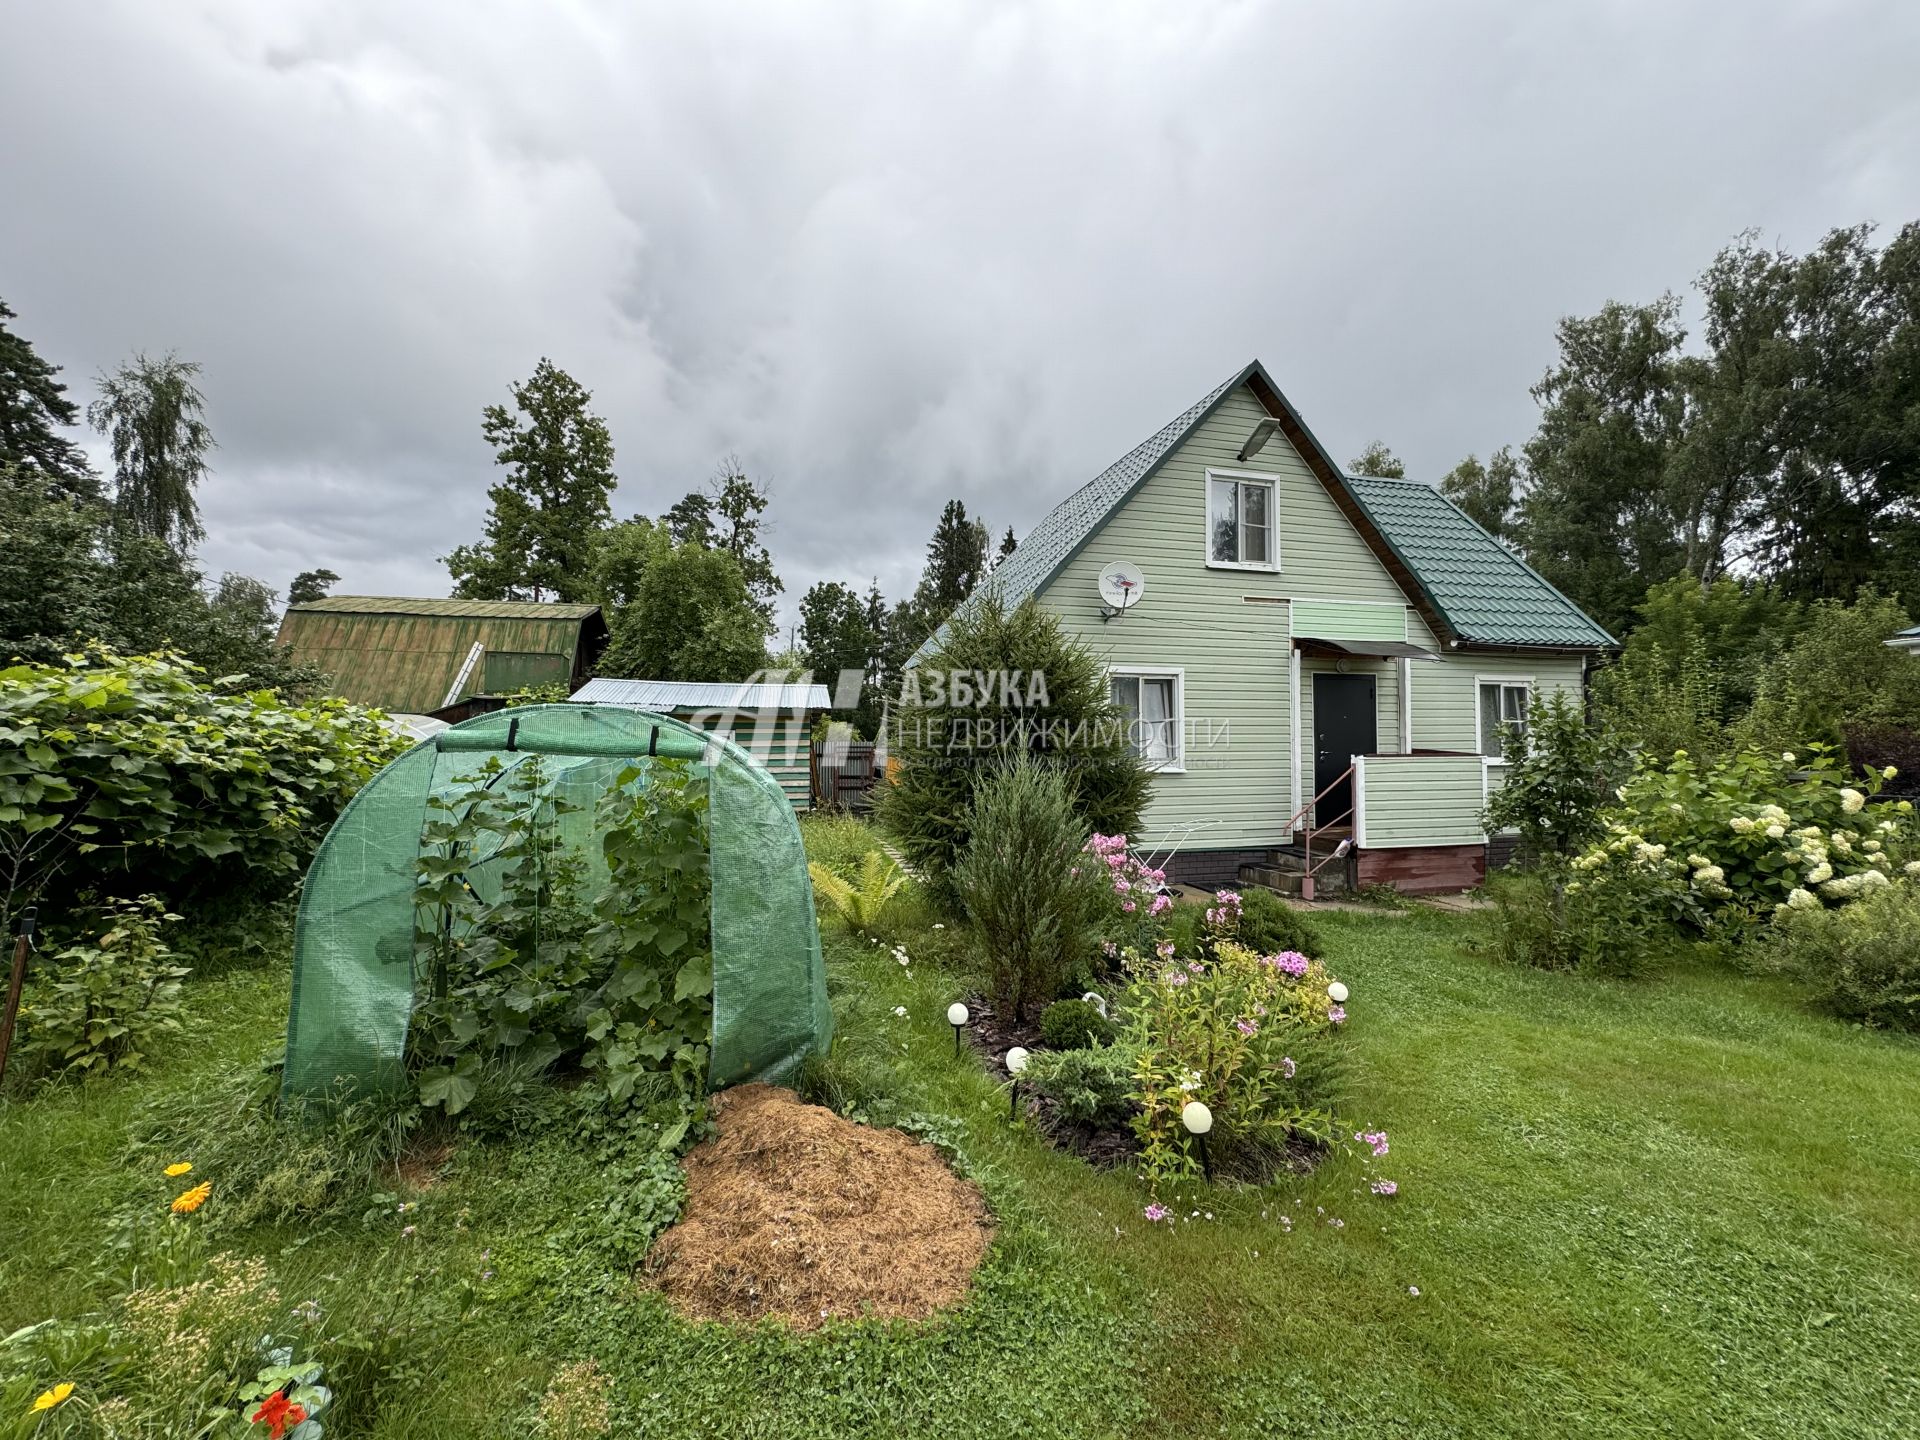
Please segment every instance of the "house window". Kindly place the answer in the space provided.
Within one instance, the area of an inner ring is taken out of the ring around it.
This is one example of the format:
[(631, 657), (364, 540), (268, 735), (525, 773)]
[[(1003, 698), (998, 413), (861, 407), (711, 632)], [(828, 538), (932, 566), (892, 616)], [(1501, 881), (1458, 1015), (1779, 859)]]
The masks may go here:
[(1265, 569), (1278, 569), (1275, 530), (1275, 484), (1271, 478), (1250, 478), (1210, 474), (1208, 481), (1208, 560), (1210, 564)]
[(1110, 675), (1112, 701), (1122, 713), (1127, 726), (1127, 736), (1147, 765), (1162, 769), (1179, 769), (1182, 762), (1180, 672), (1129, 671)]
[(1525, 739), (1530, 695), (1530, 684), (1482, 681), (1479, 685), (1479, 723), (1480, 749), (1483, 756), (1497, 760), (1503, 756), (1503, 727), (1514, 726)]

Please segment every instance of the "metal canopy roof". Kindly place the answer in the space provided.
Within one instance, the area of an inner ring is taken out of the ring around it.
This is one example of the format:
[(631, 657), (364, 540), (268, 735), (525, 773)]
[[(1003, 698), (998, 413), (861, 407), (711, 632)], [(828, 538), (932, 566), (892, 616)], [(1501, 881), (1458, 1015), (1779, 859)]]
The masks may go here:
[(1335, 658), (1405, 658), (1439, 662), (1442, 656), (1420, 646), (1405, 642), (1344, 639), (1340, 640), (1307, 636), (1295, 636), (1293, 644), (1303, 652)]
[(590, 680), (570, 697), (573, 703), (624, 705), (659, 712), (710, 710), (826, 710), (832, 706), (827, 686), (819, 684), (650, 681), (601, 677)]

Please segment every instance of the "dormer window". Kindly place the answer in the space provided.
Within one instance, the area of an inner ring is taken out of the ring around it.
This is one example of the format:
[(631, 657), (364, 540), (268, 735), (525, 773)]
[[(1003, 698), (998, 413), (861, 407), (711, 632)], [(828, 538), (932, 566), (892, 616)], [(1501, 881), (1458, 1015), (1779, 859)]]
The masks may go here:
[(1270, 570), (1279, 569), (1275, 477), (1232, 472), (1208, 471), (1208, 541), (1207, 562), (1210, 566)]

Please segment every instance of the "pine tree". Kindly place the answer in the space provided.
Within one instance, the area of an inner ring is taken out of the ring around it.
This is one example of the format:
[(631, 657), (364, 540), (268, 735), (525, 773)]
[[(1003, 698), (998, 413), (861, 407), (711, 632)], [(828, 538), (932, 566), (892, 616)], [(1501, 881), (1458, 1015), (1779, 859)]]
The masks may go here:
[(289, 608), (310, 603), (325, 597), (331, 588), (341, 577), (330, 569), (323, 568), (300, 572), (290, 583), (287, 594), (287, 603)]
[(596, 541), (610, 519), (609, 495), (617, 483), (612, 467), (614, 448), (605, 421), (588, 409), (591, 394), (575, 380), (543, 356), (530, 380), (512, 387), (516, 414), (496, 403), (483, 411), (483, 436), (496, 448), (496, 463), (509, 468), (509, 478), (490, 487), (486, 539), (479, 545), (458, 547), (445, 558), (460, 598), (578, 601), (590, 593)]
[(57, 379), (60, 370), (40, 356), (29, 341), (10, 330), (5, 322), (15, 318), (15, 312), (0, 299), (0, 469), (11, 465), (18, 476), (39, 478), (52, 494), (90, 501), (99, 495), (99, 486), (78, 444), (59, 432), (80, 423), (79, 407), (67, 397), (65, 384)]

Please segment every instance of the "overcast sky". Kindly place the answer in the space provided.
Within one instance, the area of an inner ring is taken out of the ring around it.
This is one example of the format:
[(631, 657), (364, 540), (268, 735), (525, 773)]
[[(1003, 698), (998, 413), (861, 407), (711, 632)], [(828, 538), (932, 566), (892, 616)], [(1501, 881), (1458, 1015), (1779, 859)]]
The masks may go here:
[(1258, 3), (644, 4), (205, 0), (190, 4), (0, 1), (0, 295), (84, 402), (96, 371), (142, 348), (199, 360), (219, 449), (203, 495), (207, 564), (284, 584), (300, 568), (332, 567), (344, 593), (445, 594), (441, 554), (479, 535), (493, 470), (479, 415), (545, 354), (589, 386), (617, 444), (616, 514), (658, 513), (733, 452), (773, 489), (771, 544), (791, 601), (821, 577), (907, 589), (946, 498), (1023, 533), (1059, 498), (1255, 355), (1342, 460), (1378, 436), (1432, 480), (1466, 453), (1526, 439), (1556, 317), (1682, 287), (1743, 228), (1800, 249), (1837, 224), (1920, 219), (1920, 6), (1909, 0), (1718, 4)]

